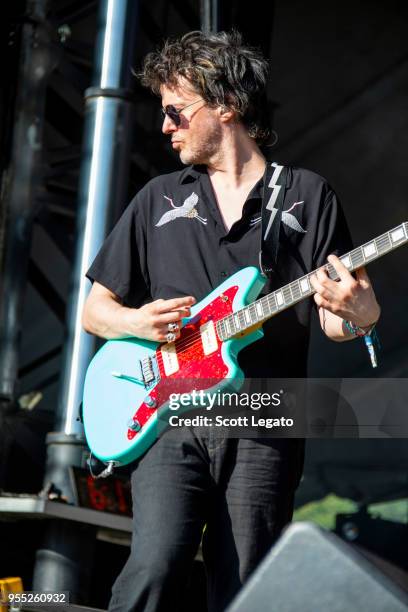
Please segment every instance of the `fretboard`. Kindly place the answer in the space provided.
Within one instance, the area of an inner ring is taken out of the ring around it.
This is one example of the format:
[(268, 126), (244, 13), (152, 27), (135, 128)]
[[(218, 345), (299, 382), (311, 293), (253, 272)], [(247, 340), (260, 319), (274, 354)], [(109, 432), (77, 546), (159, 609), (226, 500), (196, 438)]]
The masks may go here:
[[(261, 324), (273, 316), (299, 302), (315, 293), (309, 278), (317, 272), (315, 270), (259, 299), (247, 306), (219, 320), (216, 325), (218, 335), (221, 340), (226, 340), (239, 334), (256, 325)], [(408, 241), (408, 222), (404, 222), (398, 226), (340, 257), (340, 259), (347, 269), (351, 272), (379, 258), (385, 254), (397, 248)], [(338, 281), (339, 277), (332, 264), (328, 263), (321, 267), (326, 270), (330, 279)]]

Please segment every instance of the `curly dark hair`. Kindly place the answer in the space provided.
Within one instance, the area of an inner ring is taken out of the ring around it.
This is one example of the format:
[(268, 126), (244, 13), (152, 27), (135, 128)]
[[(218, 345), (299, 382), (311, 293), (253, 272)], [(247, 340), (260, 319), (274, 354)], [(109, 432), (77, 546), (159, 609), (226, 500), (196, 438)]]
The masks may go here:
[(156, 95), (160, 95), (160, 86), (165, 85), (173, 87), (178, 85), (180, 77), (184, 77), (195, 91), (212, 107), (223, 106), (234, 111), (247, 130), (248, 134), (260, 144), (270, 136), (270, 130), (266, 94), (266, 87), (268, 72), (268, 63), (259, 50), (243, 44), (241, 34), (236, 31), (208, 34), (198, 31), (193, 31), (175, 40), (167, 40), (162, 49), (149, 53), (145, 58), (142, 71), (139, 76), (143, 85), (151, 89)]

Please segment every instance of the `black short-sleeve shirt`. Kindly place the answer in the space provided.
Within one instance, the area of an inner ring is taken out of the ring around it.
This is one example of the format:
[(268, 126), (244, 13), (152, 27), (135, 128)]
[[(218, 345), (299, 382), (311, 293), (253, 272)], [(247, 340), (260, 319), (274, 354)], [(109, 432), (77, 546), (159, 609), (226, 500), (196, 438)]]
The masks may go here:
[[(181, 171), (159, 176), (152, 180), (135, 196), (106, 240), (87, 273), (88, 278), (103, 285), (120, 297), (126, 305), (137, 307), (151, 300), (192, 295), (199, 301), (233, 273), (246, 266), (258, 266), (259, 258), (261, 225), (262, 179), (250, 191), (243, 208), (242, 216), (228, 231), (221, 217), (206, 169), (200, 166), (191, 166)], [(289, 170), (282, 217), (277, 273), (267, 283), (262, 293), (265, 294), (299, 277), (325, 263), (329, 253), (343, 254), (353, 247), (341, 207), (335, 193), (325, 180), (314, 172), (293, 167)], [(241, 350), (238, 361), (247, 376), (262, 377), (305, 377), (312, 300), (310, 298), (272, 318), (264, 326), (265, 338)]]

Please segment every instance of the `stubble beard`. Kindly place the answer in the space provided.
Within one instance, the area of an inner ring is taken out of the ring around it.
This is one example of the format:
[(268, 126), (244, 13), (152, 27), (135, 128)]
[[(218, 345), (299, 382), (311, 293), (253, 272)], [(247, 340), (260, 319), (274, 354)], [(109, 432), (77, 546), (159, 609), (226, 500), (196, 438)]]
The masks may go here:
[(222, 131), (219, 126), (213, 124), (209, 130), (202, 130), (200, 135), (190, 143), (185, 143), (185, 148), (182, 148), (179, 154), (181, 162), (186, 165), (208, 165), (218, 154), (220, 147)]

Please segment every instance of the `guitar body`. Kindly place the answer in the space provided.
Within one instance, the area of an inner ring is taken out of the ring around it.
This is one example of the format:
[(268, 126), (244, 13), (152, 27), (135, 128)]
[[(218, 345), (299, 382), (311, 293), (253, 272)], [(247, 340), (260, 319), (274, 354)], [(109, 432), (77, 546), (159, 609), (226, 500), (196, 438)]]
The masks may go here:
[(190, 317), (183, 320), (180, 337), (175, 343), (165, 344), (132, 338), (107, 341), (92, 360), (86, 374), (83, 403), (83, 415), (86, 439), (94, 455), (104, 462), (113, 461), (121, 466), (129, 463), (141, 456), (154, 442), (157, 436), (157, 411), (167, 411), (170, 394), (189, 394), (192, 390), (213, 392), (223, 389), (239, 389), (243, 380), (243, 374), (237, 363), (238, 352), (245, 346), (261, 338), (263, 334), (261, 327), (256, 327), (225, 341), (221, 341), (216, 331), (216, 322), (244, 307), (256, 299), (265, 283), (264, 279), (255, 267), (247, 267), (230, 277), (200, 302), (192, 307)]

